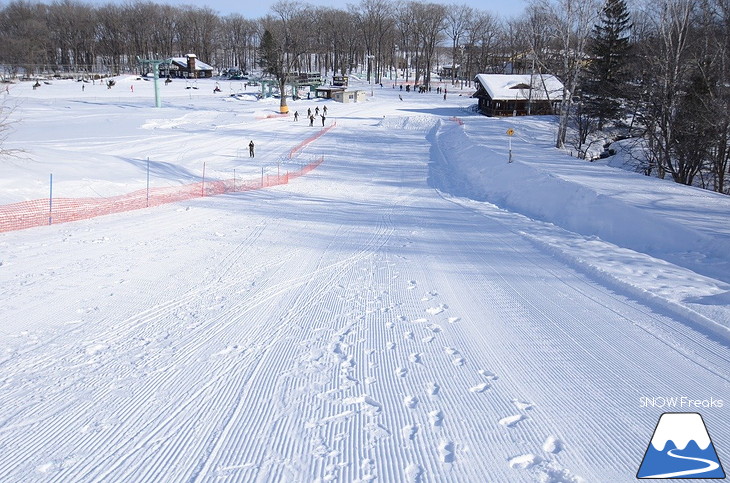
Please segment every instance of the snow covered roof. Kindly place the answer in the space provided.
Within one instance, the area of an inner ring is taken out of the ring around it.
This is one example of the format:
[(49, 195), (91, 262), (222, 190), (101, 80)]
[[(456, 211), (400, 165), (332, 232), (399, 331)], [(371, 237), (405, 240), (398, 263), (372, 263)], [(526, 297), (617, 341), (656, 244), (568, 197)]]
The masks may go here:
[[(200, 60), (196, 57), (195, 60), (195, 71), (207, 70), (211, 70), (210, 71), (214, 70), (212, 66)], [(168, 62), (174, 63), (178, 65), (183, 67), (187, 67), (188, 63), (188, 57), (173, 57), (169, 59), (168, 58)]]
[(476, 79), (483, 87), (488, 94), (492, 99), (507, 100), (556, 100), (560, 98), (563, 89), (563, 85), (555, 76), (547, 74), (503, 75), (505, 74), (477, 74)]

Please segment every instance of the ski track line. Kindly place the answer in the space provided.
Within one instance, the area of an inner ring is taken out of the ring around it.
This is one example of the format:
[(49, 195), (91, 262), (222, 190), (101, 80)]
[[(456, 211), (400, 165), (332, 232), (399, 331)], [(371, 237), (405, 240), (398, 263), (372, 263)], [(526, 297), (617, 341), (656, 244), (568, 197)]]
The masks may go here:
[[(579, 343), (576, 339), (576, 345), (579, 347), (585, 347), (586, 343), (582, 341), (580, 342)], [(514, 290), (517, 295), (521, 292), (519, 290), (515, 289), (512, 285), (507, 283), (505, 286), (510, 287)], [(634, 367), (634, 368), (640, 370), (640, 372), (645, 372), (643, 368), (639, 366), (640, 367), (636, 367), (638, 365), (635, 363), (629, 365), (635, 366)], [(612, 344), (608, 344), (608, 341), (605, 341), (610, 350), (615, 350)], [(547, 320), (553, 320), (553, 317), (545, 315)], [(626, 319), (626, 315), (621, 317), (625, 319), (629, 322), (631, 322), (631, 320), (627, 318)], [(668, 389), (674, 389), (672, 388), (671, 388), (666, 384), (663, 386)], [(613, 372), (613, 369), (607, 367), (607, 369)], [(553, 301), (552, 304), (553, 306), (557, 303)], [(479, 250), (474, 250), (475, 255), (478, 251)], [(637, 394), (641, 394), (641, 392), (637, 390)], [(549, 307), (551, 305), (549, 304), (545, 305), (545, 306)], [(599, 323), (596, 327), (600, 326), (600, 324)], [(618, 379), (621, 380), (627, 380), (625, 379)], [(623, 305), (626, 305), (625, 301)], [(564, 311), (558, 307), (558, 309)], [(509, 244), (505, 246), (510, 246)], [(573, 316), (574, 320), (576, 319)], [(632, 361), (628, 361), (626, 362), (630, 362)], [(579, 290), (580, 292), (580, 289), (576, 289)], [(600, 341), (600, 336), (599, 339)], [(625, 361), (625, 356), (624, 359)]]
[[(211, 289), (208, 285), (204, 283), (178, 297), (156, 305), (124, 321), (119, 325), (127, 327), (137, 318), (138, 322), (134, 329), (141, 325), (148, 326), (150, 321), (158, 318), (158, 314), (171, 312), (174, 308), (178, 308), (191, 298), (197, 298), (205, 291)], [(15, 355), (24, 355), (31, 352), (42, 352), (48, 345), (64, 335), (63, 333), (53, 338), (47, 343), (33, 346), (24, 351), (15, 351)], [(246, 242), (249, 246), (258, 239), (263, 228), (262, 226), (260, 230), (252, 236), (251, 235), (239, 245), (239, 250)], [(11, 361), (12, 360), (6, 360), (0, 363), (0, 368)], [(69, 329), (69, 333), (81, 330), (77, 327)], [(99, 334), (103, 340), (107, 340), (106, 334)], [(115, 327), (109, 332), (116, 333)], [(223, 261), (218, 265), (223, 265)], [(58, 362), (54, 360), (53, 363)]]
[[(729, 359), (711, 348), (706, 347), (707, 340), (705, 336), (693, 330), (680, 330), (673, 324), (668, 324), (665, 318), (661, 318), (651, 313), (642, 306), (629, 306), (627, 301), (612, 294), (607, 293), (613, 301), (630, 308), (633, 311), (637, 309), (657, 324), (662, 326), (682, 339), (689, 340), (695, 347), (700, 348), (704, 352), (708, 352), (714, 355), (724, 363), (730, 363)], [(665, 340), (654, 331), (649, 330), (646, 326), (636, 324), (648, 333), (660, 340), (673, 350), (679, 352), (685, 357), (713, 372), (727, 381), (729, 376), (721, 371), (716, 363), (714, 368), (709, 366), (710, 361), (687, 349), (683, 349), (684, 343), (671, 343)], [(464, 205), (454, 198), (446, 197), (439, 192), (442, 198), (465, 209), (486, 217), (495, 218), (490, 215), (495, 214), (500, 218), (505, 215), (495, 212), (488, 215), (477, 209)], [(577, 291), (582, 295), (600, 304), (595, 298), (575, 287), (570, 288)], [(612, 311), (621, 317), (626, 318), (607, 305), (601, 304), (608, 310)], [(544, 246), (537, 242), (538, 246), (544, 251)], [(510, 228), (506, 228), (514, 233), (520, 233)], [(705, 365), (698, 358), (705, 360)], [(687, 325), (681, 328), (687, 329)], [(649, 306), (653, 305), (649, 301)], [(502, 221), (494, 220), (500, 223)]]
[[(300, 300), (305, 294), (309, 297), (315, 296), (313, 300), (315, 301), (317, 300), (316, 295), (318, 295), (310, 290), (303, 290), (300, 296)], [(322, 284), (322, 290), (326, 289), (329, 285), (329, 282)], [(326, 270), (326, 268), (320, 268), (316, 269), (316, 273), (319, 273), (321, 271)], [(282, 323), (277, 325), (277, 327), (286, 327), (286, 323)], [(310, 300), (306, 304), (311, 304), (315, 302)], [(296, 301), (294, 307), (297, 308), (297, 304), (301, 303)], [(314, 279), (315, 281), (319, 278), (324, 278), (320, 276)], [(306, 307), (298, 307), (299, 309), (303, 309)], [(275, 336), (272, 340), (278, 340)], [(344, 269), (347, 267), (343, 267), (340, 269)], [(281, 322), (286, 322), (285, 320)]]
[[(349, 263), (336, 266), (330, 265), (323, 267), (323, 261), (328, 258), (329, 247), (322, 255), (315, 270), (316, 273), (327, 270), (332, 272), (328, 277), (321, 276), (310, 278), (290, 307), (286, 316), (279, 323), (279, 327), (288, 327), (293, 318), (299, 314), (306, 313), (308, 309), (318, 304), (324, 296), (328, 295), (332, 285), (341, 278), (343, 273), (347, 271), (364, 257), (368, 256), (372, 249), (367, 247), (378, 246), (387, 241), (387, 233), (385, 239), (381, 241), (383, 230), (379, 227), (361, 252), (348, 258)], [(220, 437), (216, 443), (215, 447), (211, 450), (201, 471), (198, 478), (209, 473), (212, 465), (223, 444), (228, 438)], [(226, 436), (230, 431), (231, 425), (237, 421), (238, 415), (234, 414), (224, 430)], [(292, 359), (291, 353), (277, 359), (281, 364)], [(237, 412), (240, 412), (241, 403), (246, 397), (242, 396), (237, 403)], [(290, 439), (285, 437), (283, 439), (269, 438), (268, 441), (286, 441)], [(267, 413), (263, 420), (268, 421), (273, 418)], [(272, 371), (276, 373), (283, 373), (282, 367)], [(274, 406), (269, 406), (270, 413)], [(239, 440), (238, 436), (232, 439)], [(252, 382), (251, 387), (254, 387)]]
[[(508, 288), (504, 293), (508, 300), (522, 301), (529, 310), (522, 316), (529, 320), (533, 318), (533, 313), (539, 316), (541, 320), (549, 322), (567, 340), (572, 341), (576, 348), (585, 353), (601, 367), (609, 373), (614, 374), (616, 380), (625, 383), (629, 380), (627, 373), (619, 373), (592, 353), (586, 350), (586, 342), (577, 340), (574, 334), (569, 334), (555, 323), (556, 315), (549, 315), (543, 311), (529, 299), (525, 297), (522, 293), (530, 293), (516, 287), (513, 281), (515, 274), (511, 274), (509, 282), (502, 274), (495, 272), (502, 280), (501, 287)], [(613, 387), (610, 380), (597, 380), (596, 385), (603, 394), (610, 394)], [(556, 381), (563, 380), (566, 385), (574, 379), (566, 374), (553, 371), (551, 386)], [(621, 430), (618, 422), (613, 422), (611, 428), (613, 432)], [(512, 244), (503, 241), (498, 243), (499, 246), (512, 246)], [(479, 258), (479, 250), (472, 248), (474, 257)], [(529, 438), (537, 442), (537, 434), (532, 434)], [(596, 464), (608, 464), (611, 462), (598, 460)], [(517, 372), (518, 368), (516, 367), (507, 371), (507, 373)], [(634, 388), (637, 393), (637, 398), (642, 393), (638, 388)], [(522, 284), (529, 288), (531, 282), (527, 281)], [(550, 391), (547, 386), (539, 392)], [(520, 428), (525, 425), (519, 424), (515, 427)], [(566, 354), (565, 359), (571, 358)], [(627, 459), (632, 455), (626, 454)], [(563, 320), (558, 316), (556, 320)], [(494, 266), (489, 268), (494, 271)], [(631, 365), (636, 366), (632, 361)]]
[[(668, 324), (667, 319), (651, 313), (641, 304), (631, 304), (625, 299), (607, 291), (601, 293), (615, 303), (623, 306), (632, 312), (638, 312), (647, 319), (666, 328), (680, 338), (691, 342), (696, 351), (684, 348), (685, 343), (670, 343), (654, 331), (649, 330), (646, 325), (639, 323), (639, 319), (630, 318), (614, 309), (609, 305), (601, 302), (578, 286), (568, 284), (563, 278), (559, 277), (553, 272), (547, 269), (548, 273), (584, 298), (592, 300), (628, 323), (641, 329), (692, 362), (701, 366), (727, 381), (729, 376), (722, 372), (717, 364), (711, 362), (705, 357), (696, 353), (697, 349), (711, 354), (725, 363), (730, 363), (730, 359), (713, 348), (708, 346), (706, 337), (685, 326), (683, 331), (673, 325)], [(596, 326), (586, 324), (563, 308), (559, 307), (565, 314), (586, 328), (591, 329)], [(607, 347), (619, 354), (615, 346), (605, 340), (603, 333), (593, 329), (595, 336), (605, 341)], [(627, 356), (623, 356), (627, 362), (632, 363), (639, 369), (644, 369)], [(458, 205), (486, 217), (485, 213), (477, 211), (453, 201)], [(557, 305), (553, 299), (546, 299), (547, 302), (553, 305)], [(538, 248), (544, 248), (540, 244)], [(521, 256), (517, 252), (515, 256)]]
[[(303, 287), (294, 303), (290, 308), (284, 319), (280, 321), (279, 327), (287, 327), (289, 322), (298, 314), (305, 313), (310, 307), (318, 304), (327, 291), (331, 289), (331, 284), (338, 279), (342, 272), (346, 271), (349, 267), (343, 266), (330, 278), (326, 278), (321, 276), (317, 279), (313, 278)], [(198, 477), (199, 478), (209, 473), (211, 464), (216, 458), (222, 444), (228, 442), (224, 436), (230, 432), (233, 424), (238, 422), (238, 414), (234, 414), (224, 429), (222, 434), (215, 446), (211, 451), (207, 460)], [(291, 358), (291, 352), (277, 359), (283, 363), (287, 363)], [(241, 404), (245, 397), (243, 396), (237, 401), (236, 408), (236, 413), (239, 413), (242, 406)], [(311, 286), (316, 279), (319, 287), (315, 287)], [(274, 372), (280, 373), (282, 368), (277, 368)], [(269, 420), (270, 416), (263, 419)], [(251, 380), (255, 379), (255, 373)], [(252, 383), (250, 387), (255, 387)]]
[[(158, 312), (161, 309), (168, 310), (169, 308), (169, 306), (164, 306), (166, 307), (157, 307)], [(150, 320), (149, 318), (145, 317), (144, 320), (139, 321), (141, 322), (149, 322)], [(189, 293), (188, 295), (190, 295)], [(187, 298), (186, 296), (185, 298)]]

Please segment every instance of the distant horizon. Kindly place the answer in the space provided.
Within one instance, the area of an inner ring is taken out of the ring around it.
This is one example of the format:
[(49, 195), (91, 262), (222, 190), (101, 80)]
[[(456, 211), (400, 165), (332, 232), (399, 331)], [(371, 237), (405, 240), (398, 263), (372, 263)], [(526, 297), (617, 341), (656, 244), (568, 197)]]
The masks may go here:
[[(153, 3), (181, 7), (187, 6), (208, 7), (215, 11), (222, 16), (227, 16), (233, 14), (239, 14), (248, 19), (255, 19), (263, 17), (270, 13), (270, 8), (279, 0), (265, 0), (256, 2), (252, 5), (242, 6), (239, 2), (232, 0), (209, 0), (205, 2), (197, 2), (186, 0), (149, 0)], [(503, 18), (510, 18), (519, 16), (524, 12), (527, 6), (528, 0), (514, 0), (507, 2), (499, 0), (477, 0), (473, 1), (453, 0), (437, 0), (431, 2), (449, 6), (467, 5), (477, 10), (489, 12)], [(358, 1), (344, 3), (338, 0), (307, 0), (299, 3), (322, 7), (345, 9), (351, 4), (358, 4)], [(83, 3), (94, 6), (130, 4), (128, 0), (79, 0)], [(50, 0), (31, 0), (31, 3), (51, 3)], [(6, 0), (0, 0), (0, 8), (5, 6), (10, 2)], [(402, 3), (394, 0), (389, 2), (395, 4)]]

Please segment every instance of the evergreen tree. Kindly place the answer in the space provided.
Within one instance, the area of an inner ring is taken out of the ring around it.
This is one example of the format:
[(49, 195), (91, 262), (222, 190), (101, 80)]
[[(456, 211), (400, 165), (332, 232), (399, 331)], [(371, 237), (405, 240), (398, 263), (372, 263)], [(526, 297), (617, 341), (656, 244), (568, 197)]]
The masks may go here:
[(265, 30), (261, 41), (259, 54), (260, 56), (258, 63), (263, 68), (264, 72), (273, 76), (278, 79), (282, 73), (281, 51), (271, 32), (269, 30)]
[(626, 90), (628, 86), (628, 68), (630, 60), (630, 45), (628, 33), (631, 27), (629, 14), (625, 0), (607, 0), (600, 14), (598, 25), (594, 25), (592, 37), (588, 47), (588, 53), (590, 57), (583, 84), (583, 103), (586, 114), (596, 119), (599, 131), (607, 121), (619, 119), (622, 115), (622, 98), (626, 98)]

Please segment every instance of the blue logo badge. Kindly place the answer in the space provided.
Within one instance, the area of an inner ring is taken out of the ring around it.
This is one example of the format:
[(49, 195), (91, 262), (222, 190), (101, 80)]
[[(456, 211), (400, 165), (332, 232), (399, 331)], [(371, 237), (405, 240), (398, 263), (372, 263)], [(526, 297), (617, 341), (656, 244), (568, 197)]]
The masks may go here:
[(664, 413), (660, 418), (647, 449), (636, 477), (642, 479), (668, 479), (677, 478), (724, 479), (725, 474), (701, 415), (697, 413)]

